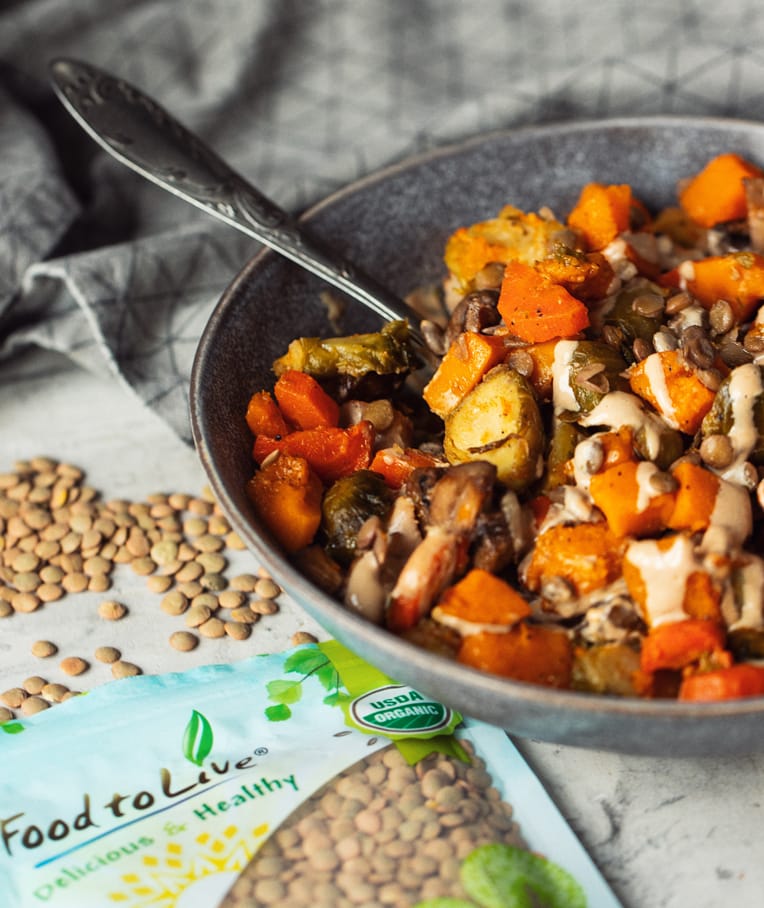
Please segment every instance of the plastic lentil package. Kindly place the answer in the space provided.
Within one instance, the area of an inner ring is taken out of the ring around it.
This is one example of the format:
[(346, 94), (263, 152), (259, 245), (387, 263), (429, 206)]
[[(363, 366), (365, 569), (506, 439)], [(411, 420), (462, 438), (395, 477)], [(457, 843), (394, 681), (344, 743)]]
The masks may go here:
[(134, 677), (106, 685), (38, 715), (0, 725), (0, 901), (4, 908), (119, 906), (126, 908), (253, 908), (257, 906), (475, 908), (486, 906), (572, 908), (618, 906), (617, 900), (525, 762), (502, 731), (461, 717), (407, 686), (395, 683), (333, 640), (227, 665), (202, 667), (178, 674)]

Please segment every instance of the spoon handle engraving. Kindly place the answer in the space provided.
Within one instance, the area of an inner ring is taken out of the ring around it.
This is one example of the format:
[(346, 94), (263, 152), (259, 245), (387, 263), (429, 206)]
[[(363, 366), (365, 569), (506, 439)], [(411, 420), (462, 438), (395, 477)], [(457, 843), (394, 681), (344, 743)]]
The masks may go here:
[(149, 180), (263, 243), (340, 289), (372, 310), (384, 320), (407, 319), (416, 341), (422, 346), (418, 315), (401, 299), (349, 262), (306, 235), (295, 220), (238, 174), (198, 137), (181, 124), (154, 100), (127, 82), (83, 62), (70, 59), (57, 59), (50, 64), (50, 71), (53, 88), (65, 107), (87, 132), (114, 157)]

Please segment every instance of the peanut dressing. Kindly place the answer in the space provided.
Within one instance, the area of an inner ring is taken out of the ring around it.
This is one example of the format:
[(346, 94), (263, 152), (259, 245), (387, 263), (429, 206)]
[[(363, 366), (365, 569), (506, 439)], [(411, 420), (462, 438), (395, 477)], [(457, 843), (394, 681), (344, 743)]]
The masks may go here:
[(559, 340), (555, 346), (552, 371), (553, 381), (553, 399), (554, 407), (557, 412), (568, 410), (577, 411), (579, 407), (570, 382), (571, 374), (570, 366), (578, 346), (578, 341), (572, 340)]
[(675, 407), (670, 395), (663, 366), (663, 358), (657, 353), (648, 356), (644, 361), (645, 374), (648, 380), (651, 391), (655, 399), (655, 403), (664, 420), (671, 428), (680, 429), (675, 414)]
[(733, 459), (730, 465), (719, 472), (723, 478), (746, 486), (745, 475), (745, 465), (758, 440), (759, 432), (755, 422), (754, 404), (763, 390), (760, 367), (751, 362), (738, 367), (731, 372), (729, 384), (729, 394), (732, 413), (732, 422), (728, 434), (734, 453)]
[(590, 413), (579, 418), (578, 422), (584, 427), (605, 426), (615, 430), (624, 427), (630, 427), (636, 434), (641, 431), (644, 436), (648, 457), (652, 459), (656, 459), (660, 451), (661, 433), (661, 422), (659, 417), (654, 416), (646, 411), (639, 398), (630, 393), (622, 391), (612, 391), (603, 397)]
[(691, 540), (687, 536), (677, 535), (669, 548), (661, 551), (656, 540), (643, 540), (632, 542), (626, 552), (625, 559), (638, 568), (646, 591), (644, 611), (647, 623), (653, 628), (666, 623), (683, 620), (689, 617), (683, 606), (689, 576), (699, 568)]

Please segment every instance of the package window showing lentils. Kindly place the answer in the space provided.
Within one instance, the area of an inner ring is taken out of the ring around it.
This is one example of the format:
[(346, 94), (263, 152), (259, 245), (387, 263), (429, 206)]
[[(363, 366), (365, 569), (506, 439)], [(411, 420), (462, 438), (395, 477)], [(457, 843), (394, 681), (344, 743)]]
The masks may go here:
[(0, 886), (4, 908), (110, 906), (117, 908), (253, 908), (259, 906), (338, 908), (393, 906), (424, 908), (584, 908), (615, 908), (619, 903), (531, 771), (502, 730), (463, 718), (408, 686), (395, 683), (333, 640), (227, 665), (201, 667), (179, 674), (133, 677), (105, 685), (49, 711), (0, 725)]

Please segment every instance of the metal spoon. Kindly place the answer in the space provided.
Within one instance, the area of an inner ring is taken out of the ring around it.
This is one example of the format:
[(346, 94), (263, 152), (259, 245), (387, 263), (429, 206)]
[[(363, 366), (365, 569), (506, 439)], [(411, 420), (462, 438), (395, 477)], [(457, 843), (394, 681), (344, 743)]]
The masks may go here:
[(408, 304), (350, 263), (306, 234), (295, 220), (233, 170), (197, 136), (184, 127), (155, 101), (130, 84), (84, 62), (63, 58), (51, 62), (50, 71), (53, 88), (65, 107), (87, 132), (114, 157), (149, 180), (272, 248), (337, 287), (387, 320), (408, 319), (413, 338), (427, 359), (428, 350), (421, 336), (419, 316)]

